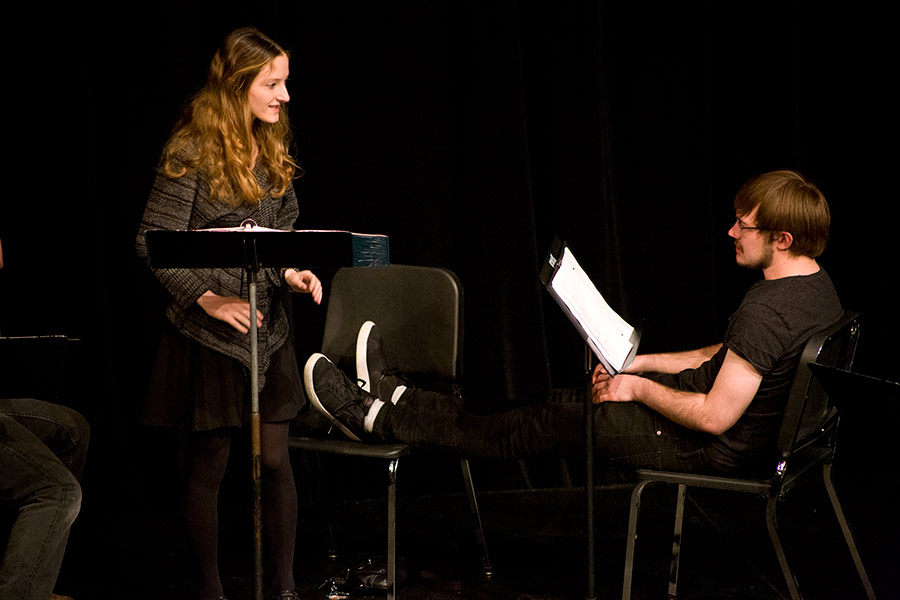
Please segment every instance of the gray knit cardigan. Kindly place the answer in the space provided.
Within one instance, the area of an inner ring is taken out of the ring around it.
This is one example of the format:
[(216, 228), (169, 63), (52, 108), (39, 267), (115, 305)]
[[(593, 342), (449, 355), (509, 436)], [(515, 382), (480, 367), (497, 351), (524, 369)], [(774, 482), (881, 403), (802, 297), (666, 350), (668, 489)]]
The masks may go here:
[[(145, 233), (153, 229), (180, 230), (239, 226), (245, 219), (251, 219), (260, 226), (291, 231), (298, 216), (298, 202), (292, 185), (282, 197), (266, 196), (257, 206), (243, 205), (235, 207), (210, 199), (210, 191), (204, 175), (195, 172), (176, 178), (170, 178), (158, 171), (136, 238), (136, 251), (142, 260), (147, 261)], [(249, 369), (251, 363), (249, 335), (240, 333), (227, 324), (207, 315), (195, 301), (208, 290), (219, 295), (248, 299), (249, 285), (244, 270), (239, 268), (203, 269), (166, 269), (152, 270), (169, 294), (170, 301), (165, 314), (181, 333), (202, 345), (236, 359)], [(282, 299), (288, 288), (278, 269), (263, 269), (257, 279), (257, 308), (265, 317), (258, 331), (259, 387), (263, 387), (270, 356), (288, 339), (289, 327)], [(268, 173), (259, 166), (254, 172), (262, 189), (268, 189)]]

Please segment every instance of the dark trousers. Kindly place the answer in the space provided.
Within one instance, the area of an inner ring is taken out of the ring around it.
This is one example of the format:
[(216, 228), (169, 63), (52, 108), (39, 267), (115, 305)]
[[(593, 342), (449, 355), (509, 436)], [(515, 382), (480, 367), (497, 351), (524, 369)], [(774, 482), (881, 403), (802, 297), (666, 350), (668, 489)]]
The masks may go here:
[[(518, 459), (538, 456), (563, 455), (584, 449), (584, 410), (581, 393), (572, 393), (540, 403), (495, 414), (481, 415), (466, 411), (462, 399), (431, 391), (412, 389), (406, 392), (398, 404), (390, 407), (381, 422), (376, 421), (376, 433), (417, 447), (443, 450), (465, 458)], [(640, 404), (611, 402), (592, 406), (595, 454), (598, 459), (623, 468), (649, 468), (701, 473), (713, 471), (705, 452), (710, 436), (680, 426)]]
[(61, 565), (70, 528), (80, 510), (82, 494), (79, 481), (84, 467), (90, 431), (87, 421), (78, 413), (66, 407), (32, 399), (0, 399), (0, 507), (12, 515), (13, 521), (0, 566), (0, 600), (45, 600), (50, 597)]

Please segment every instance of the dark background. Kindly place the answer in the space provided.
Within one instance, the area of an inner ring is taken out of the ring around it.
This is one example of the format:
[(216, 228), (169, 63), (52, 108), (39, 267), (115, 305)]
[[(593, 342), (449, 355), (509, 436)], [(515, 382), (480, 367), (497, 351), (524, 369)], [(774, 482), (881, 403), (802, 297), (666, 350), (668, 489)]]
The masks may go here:
[[(393, 262), (449, 267), (461, 277), (466, 293), (466, 390), (494, 410), (542, 398), (550, 388), (580, 385), (584, 346), (536, 278), (552, 237), (565, 238), (611, 304), (628, 320), (644, 323), (643, 351), (686, 349), (720, 341), (727, 318), (758, 274), (738, 270), (727, 231), (733, 222), (732, 198), (743, 181), (778, 167), (801, 170), (819, 185), (832, 205), (832, 240), (822, 259), (846, 305), (866, 316), (857, 366), (863, 372), (897, 380), (895, 262), (898, 219), (895, 174), (896, 44), (887, 32), (888, 14), (866, 5), (826, 7), (819, 2), (486, 2), (437, 0), (369, 3), (274, 1), (257, 8), (248, 4), (159, 2), (28, 11), (7, 24), (7, 148), (10, 155), (0, 225), (6, 267), (0, 272), (0, 330), (5, 335), (66, 334), (83, 340), (79, 392), (73, 400), (90, 419), (95, 429), (86, 494), (102, 507), (111, 482), (118, 501), (147, 492), (146, 435), (136, 423), (161, 310), (162, 294), (134, 256), (133, 242), (160, 150), (186, 99), (203, 84), (207, 65), (222, 37), (238, 26), (254, 24), (291, 51), (290, 113), (304, 176), (298, 183), (302, 227), (389, 234)], [(858, 440), (877, 445), (865, 464), (892, 464), (897, 451), (876, 434), (898, 411), (876, 405), (857, 416)], [(298, 302), (298, 356), (316, 351), (324, 311)]]

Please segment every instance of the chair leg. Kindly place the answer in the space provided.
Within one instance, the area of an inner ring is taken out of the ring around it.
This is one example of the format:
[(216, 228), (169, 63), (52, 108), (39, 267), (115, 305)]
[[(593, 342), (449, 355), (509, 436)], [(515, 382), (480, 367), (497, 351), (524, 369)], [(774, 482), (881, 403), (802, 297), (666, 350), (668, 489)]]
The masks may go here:
[(467, 459), (460, 459), (462, 473), (466, 488), (471, 512), (475, 523), (476, 537), (481, 550), (482, 569), (486, 577), (491, 577), (493, 573), (485, 538), (482, 522), (475, 492), (474, 484), (469, 463)]
[(790, 596), (794, 600), (802, 600), (797, 581), (790, 567), (778, 534), (776, 511), (778, 500), (778, 496), (773, 496), (768, 499), (766, 507), (766, 520), (771, 542), (773, 546), (787, 586)]
[(677, 596), (677, 590), (680, 557), (680, 551), (682, 540), (683, 520), (686, 492), (686, 485), (680, 483), (677, 487), (677, 497), (672, 552), (672, 557), (670, 567), (668, 594), (671, 599)]
[(394, 600), (397, 596), (396, 565), (396, 485), (397, 473), (399, 466), (399, 459), (391, 459), (388, 465), (388, 512), (387, 545), (386, 585), (387, 591), (387, 600)]
[(631, 596), (634, 556), (636, 537), (637, 521), (640, 507), (641, 495), (644, 489), (652, 481), (646, 480), (638, 483), (632, 492), (628, 528), (626, 539), (626, 550), (622, 596), (622, 600), (630, 600)]
[(831, 464), (825, 463), (823, 470), (823, 477), (826, 489), (836, 516), (842, 531), (846, 543), (850, 552), (868, 599), (875, 600), (875, 596), (874, 591), (864, 567), (847, 520), (844, 514), (835, 489), (831, 475)]

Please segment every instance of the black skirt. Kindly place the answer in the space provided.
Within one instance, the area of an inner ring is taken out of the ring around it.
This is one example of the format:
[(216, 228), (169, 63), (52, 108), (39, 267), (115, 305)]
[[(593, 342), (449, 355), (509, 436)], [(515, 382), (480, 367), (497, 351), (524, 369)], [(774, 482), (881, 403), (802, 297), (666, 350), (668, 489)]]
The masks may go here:
[[(226, 427), (239, 427), (249, 422), (251, 409), (251, 389), (249, 372), (239, 361), (208, 348), (184, 336), (165, 318), (156, 358), (142, 415), (142, 422), (147, 425), (164, 426), (180, 426), (197, 431)], [(265, 377), (265, 385), (259, 392), (259, 410), (261, 422), (279, 422), (293, 420), (306, 402), (293, 345), (289, 338), (272, 356)]]

